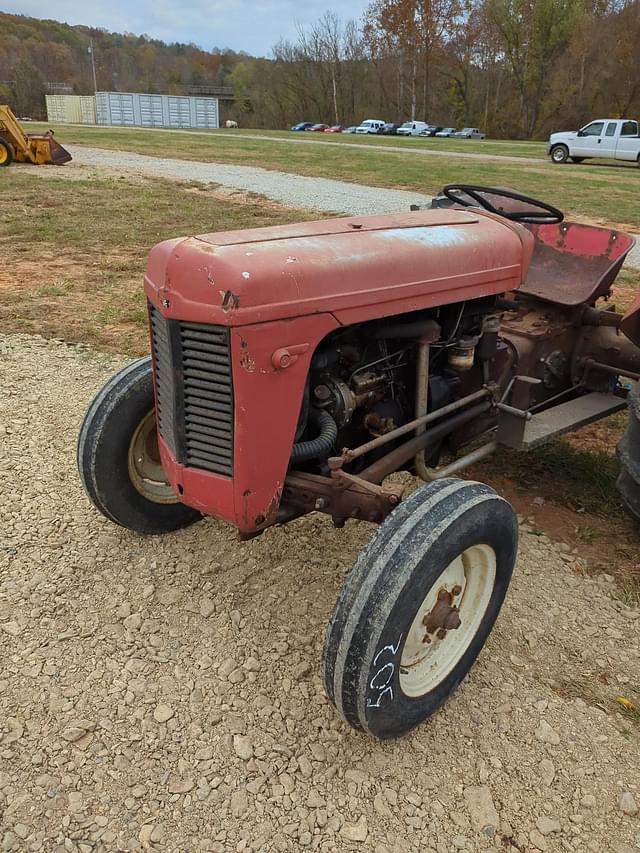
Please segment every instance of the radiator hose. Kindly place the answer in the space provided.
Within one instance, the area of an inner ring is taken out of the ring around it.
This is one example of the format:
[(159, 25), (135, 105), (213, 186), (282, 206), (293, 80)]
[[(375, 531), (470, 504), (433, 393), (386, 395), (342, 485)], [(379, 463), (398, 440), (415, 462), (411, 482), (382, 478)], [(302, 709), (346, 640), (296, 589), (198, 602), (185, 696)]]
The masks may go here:
[(297, 443), (293, 445), (290, 462), (296, 463), (327, 456), (332, 449), (336, 440), (338, 431), (334, 418), (326, 411), (311, 407), (309, 411), (309, 421), (320, 430), (317, 438)]

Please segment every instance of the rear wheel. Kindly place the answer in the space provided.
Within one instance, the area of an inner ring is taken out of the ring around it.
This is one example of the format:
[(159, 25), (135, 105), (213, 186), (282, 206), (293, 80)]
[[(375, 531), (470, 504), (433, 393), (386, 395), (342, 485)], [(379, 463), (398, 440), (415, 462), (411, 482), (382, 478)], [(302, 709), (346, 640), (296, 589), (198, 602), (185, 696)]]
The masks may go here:
[(77, 452), (78, 469), (85, 489), (94, 506), (105, 516), (119, 525), (141, 533), (150, 534), (165, 533), (187, 526), (202, 517), (197, 511), (179, 502), (165, 476), (160, 459), (157, 440), (151, 357), (144, 357), (117, 372), (95, 397), (86, 414), (80, 430)]
[(584, 160), (584, 158), (580, 157), (572, 157), (570, 158), (573, 163), (578, 164), (582, 163)]
[(385, 520), (356, 562), (342, 590), (327, 631), (324, 654), (324, 677), (327, 694), (347, 723), (382, 739), (400, 736), (433, 714), (463, 679), (482, 648), (499, 613), (511, 577), (517, 550), (517, 524), (512, 507), (485, 484), (446, 478), (419, 489)]
[(622, 470), (616, 484), (619, 492), (630, 515), (640, 522), (640, 393), (637, 389), (629, 395), (629, 421), (626, 431), (617, 448), (617, 452), (622, 464)]
[(12, 163), (13, 159), (13, 153), (12, 149), (10, 145), (4, 138), (0, 137), (0, 167), (7, 167)]
[(556, 164), (562, 164), (566, 162), (569, 157), (569, 152), (568, 148), (564, 145), (555, 145), (551, 150), (550, 154), (552, 162)]

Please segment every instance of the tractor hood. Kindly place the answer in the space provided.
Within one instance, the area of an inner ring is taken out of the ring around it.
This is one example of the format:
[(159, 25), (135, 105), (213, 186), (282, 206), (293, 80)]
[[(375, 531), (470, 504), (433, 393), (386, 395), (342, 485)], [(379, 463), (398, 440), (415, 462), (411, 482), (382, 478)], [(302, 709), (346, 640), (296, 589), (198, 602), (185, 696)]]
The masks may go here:
[(316, 314), (332, 314), (339, 323), (346, 324), (516, 290), (525, 279), (535, 240), (524, 227), (481, 210), (438, 209), (388, 215), (344, 218), (273, 227), (216, 233), (162, 242), (150, 252), (145, 280), (146, 295), (164, 316), (189, 321), (239, 326)]

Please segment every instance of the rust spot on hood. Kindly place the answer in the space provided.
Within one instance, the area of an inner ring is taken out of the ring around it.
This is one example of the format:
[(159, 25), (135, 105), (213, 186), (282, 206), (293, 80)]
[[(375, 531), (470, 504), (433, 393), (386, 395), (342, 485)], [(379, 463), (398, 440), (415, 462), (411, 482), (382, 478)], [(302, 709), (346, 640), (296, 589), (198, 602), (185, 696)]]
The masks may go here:
[(240, 345), (241, 349), (240, 362), (241, 367), (249, 373), (253, 373), (255, 370), (255, 360), (251, 356), (248, 350), (248, 342), (241, 338)]
[(240, 307), (240, 295), (233, 293), (232, 290), (220, 291), (222, 298), (221, 308), (228, 313), (231, 309), (236, 309)]

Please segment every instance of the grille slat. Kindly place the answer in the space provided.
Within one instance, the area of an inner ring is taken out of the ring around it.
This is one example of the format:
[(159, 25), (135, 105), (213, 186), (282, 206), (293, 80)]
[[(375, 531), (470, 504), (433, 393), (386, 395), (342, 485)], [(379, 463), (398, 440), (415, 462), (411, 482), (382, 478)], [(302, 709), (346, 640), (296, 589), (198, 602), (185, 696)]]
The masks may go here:
[[(210, 419), (206, 418), (202, 418), (190, 412), (190, 419), (191, 427), (195, 432), (198, 426), (202, 426), (209, 427)], [(218, 428), (224, 433), (228, 432), (228, 425), (230, 422), (230, 417), (218, 418), (213, 418), (215, 426), (215, 422), (219, 422)]]
[(180, 462), (186, 466), (228, 476), (233, 474), (233, 392), (229, 334), (225, 327), (166, 320), (154, 307), (150, 305), (152, 339), (156, 368), (156, 394), (159, 431)]
[(221, 345), (210, 345), (206, 346), (199, 343), (185, 342), (188, 345), (185, 345), (183, 350), (185, 357), (193, 357), (208, 360), (215, 359), (216, 356), (224, 355), (226, 351), (225, 347)]
[(230, 388), (223, 385), (215, 385), (212, 383), (207, 383), (194, 379), (185, 381), (185, 394), (187, 393), (195, 398), (202, 398), (206, 400), (221, 402), (226, 402)]
[(191, 455), (201, 455), (205, 457), (212, 456), (210, 457), (231, 458), (231, 451), (227, 448), (218, 444), (196, 441), (192, 436), (189, 439)]
[(210, 385), (231, 385), (230, 378), (221, 365), (217, 364), (213, 364), (209, 366), (202, 362), (195, 364), (189, 358), (184, 361), (185, 375), (188, 375), (190, 379), (198, 379)]

